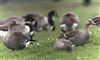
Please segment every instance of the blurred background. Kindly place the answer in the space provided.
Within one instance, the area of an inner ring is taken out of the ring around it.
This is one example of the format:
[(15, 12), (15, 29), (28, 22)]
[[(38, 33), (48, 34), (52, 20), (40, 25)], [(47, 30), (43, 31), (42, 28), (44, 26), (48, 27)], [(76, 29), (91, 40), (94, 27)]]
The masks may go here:
[(0, 16), (1, 19), (9, 15), (21, 15), (34, 12), (46, 15), (48, 12), (49, 11), (54, 9), (55, 10), (59, 11), (59, 14), (61, 14), (68, 11), (68, 10), (71, 11), (75, 9), (78, 9), (79, 6), (79, 8), (85, 6), (83, 7), (87, 7), (91, 5), (96, 7), (94, 8), (100, 8), (99, 5), (100, 7), (99, 2), (100, 4), (100, 0), (1, 0), (1, 4), (0, 2), (1, 5), (0, 5), (2, 13), (2, 15), (0, 15), (1, 17)]

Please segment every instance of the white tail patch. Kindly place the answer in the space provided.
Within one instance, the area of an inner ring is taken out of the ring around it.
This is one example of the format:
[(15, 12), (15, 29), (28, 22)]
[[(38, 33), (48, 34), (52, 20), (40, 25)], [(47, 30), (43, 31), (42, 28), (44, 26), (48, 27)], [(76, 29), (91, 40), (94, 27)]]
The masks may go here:
[(77, 28), (78, 24), (79, 23), (73, 23), (72, 28), (74, 30)]

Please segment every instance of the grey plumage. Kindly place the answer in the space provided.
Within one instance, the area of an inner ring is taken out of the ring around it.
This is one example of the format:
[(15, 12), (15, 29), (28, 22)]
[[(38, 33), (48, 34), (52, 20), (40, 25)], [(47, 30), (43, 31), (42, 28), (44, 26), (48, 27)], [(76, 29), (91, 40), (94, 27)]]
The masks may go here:
[(64, 36), (65, 35), (61, 33), (59, 37), (58, 35), (58, 37), (55, 41), (55, 42), (53, 46), (54, 49), (63, 50), (71, 51), (74, 50), (75, 46), (70, 40), (66, 40)]
[(21, 50), (27, 46), (24, 44), (28, 43), (25, 41), (30, 40), (28, 38), (21, 33), (19, 32), (15, 32), (13, 33), (9, 32), (6, 36), (4, 40), (4, 45), (8, 48), (14, 51), (15, 50)]
[(24, 26), (25, 22), (25, 21), (22, 17), (18, 16), (12, 16), (8, 17), (5, 19), (1, 21), (0, 20), (0, 25), (5, 25), (3, 24), (9, 25), (12, 21), (16, 21), (17, 24), (23, 24)]
[[(16, 16), (12, 16), (5, 19), (6, 20), (1, 21), (0, 27), (0, 31), (8, 31), (8, 28), (11, 23), (12, 25), (13, 20), (14, 22), (15, 20), (16, 24), (19, 24), (14, 27), (13, 28), (14, 31), (18, 31), (23, 33), (25, 35), (29, 35), (30, 28), (26, 25), (25, 26), (25, 21), (22, 17)], [(20, 25), (20, 26), (19, 27), (19, 25)]]
[(91, 21), (89, 21), (86, 23), (86, 27), (83, 29), (79, 29), (71, 32), (67, 35), (66, 39), (69, 40), (74, 44), (78, 46), (81, 45), (85, 44), (89, 39), (91, 35), (91, 31), (89, 30), (89, 26), (95, 24)]
[(55, 30), (55, 23), (53, 19), (54, 18), (52, 17), (57, 15), (56, 11), (53, 10), (49, 12), (48, 15), (49, 16), (44, 16), (37, 14), (33, 14), (35, 13), (28, 14), (25, 16), (23, 16), (25, 20), (25, 21), (30, 22), (35, 22), (36, 31), (40, 31), (44, 30), (48, 31), (49, 30), (53, 30), (51, 31)]
[(21, 25), (15, 24), (13, 21), (9, 26), (8, 32), (5, 37), (4, 40), (4, 45), (9, 49), (14, 50), (12, 51), (17, 50), (21, 50), (26, 47), (26, 43), (30, 41), (29, 38), (28, 38), (24, 35), (21, 33), (23, 32), (15, 31), (15, 29), (13, 29), (14, 27), (18, 25), (19, 26)]

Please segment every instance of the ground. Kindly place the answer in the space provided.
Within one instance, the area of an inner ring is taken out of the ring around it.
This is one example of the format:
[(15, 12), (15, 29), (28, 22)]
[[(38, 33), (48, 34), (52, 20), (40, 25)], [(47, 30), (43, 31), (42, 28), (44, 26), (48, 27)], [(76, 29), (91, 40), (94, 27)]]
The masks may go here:
[(23, 50), (19, 51), (14, 51), (14, 52), (6, 48), (3, 44), (3, 42), (1, 38), (0, 41), (0, 60), (100, 60), (100, 32), (96, 26), (91, 26), (90, 29), (92, 33), (92, 35), (90, 39), (89, 38), (89, 42), (82, 47), (83, 46), (80, 46), (76, 48), (75, 49), (75, 50), (71, 52), (63, 51), (54, 50), (52, 47), (55, 39), (56, 39), (58, 34), (60, 33), (59, 22), (60, 17), (66, 12), (73, 12), (77, 14), (79, 16), (80, 20), (80, 27), (78, 28), (84, 28), (84, 25), (86, 21), (90, 18), (97, 16), (100, 12), (100, 7), (98, 3), (94, 3), (89, 6), (86, 7), (84, 6), (80, 3), (68, 3), (64, 2), (58, 3), (60, 2), (56, 3), (50, 2), (51, 3), (43, 2), (45, 3), (41, 2), (37, 3), (39, 4), (35, 3), (28, 4), (26, 3), (21, 3), (17, 4), (15, 3), (7, 4), (0, 6), (2, 8), (2, 12), (0, 12), (1, 13), (0, 18), (0, 20), (2, 20), (6, 18), (6, 17), (13, 16), (23, 16), (27, 14), (28, 13), (34, 12), (37, 13), (41, 14), (46, 16), (48, 12), (49, 11), (53, 9), (57, 10), (58, 12), (59, 17), (55, 17), (56, 25), (56, 31), (52, 32), (35, 32), (35, 36), (33, 38), (37, 40), (38, 40), (38, 41), (40, 45), (38, 47), (35, 42), (33, 45), (31, 45)]

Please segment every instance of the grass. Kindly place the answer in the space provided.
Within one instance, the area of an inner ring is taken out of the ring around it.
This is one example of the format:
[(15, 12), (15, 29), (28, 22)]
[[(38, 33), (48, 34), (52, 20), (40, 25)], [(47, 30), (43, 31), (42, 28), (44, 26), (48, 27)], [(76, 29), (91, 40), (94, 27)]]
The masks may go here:
[[(38, 32), (40, 33), (35, 32), (35, 36), (33, 38), (38, 40), (40, 44), (38, 47), (35, 42), (33, 45), (31, 45), (23, 50), (19, 51), (12, 52), (12, 51), (6, 48), (3, 44), (3, 42), (1, 38), (0, 41), (1, 39), (0, 44), (0, 60), (100, 60), (100, 30), (99, 32), (98, 27), (92, 26), (90, 28), (91, 32), (92, 30), (92, 35), (89, 41), (85, 46), (81, 47), (81, 46), (76, 48), (75, 50), (71, 52), (63, 51), (59, 51), (55, 50), (52, 48), (54, 40), (55, 40), (57, 36), (60, 32), (59, 23), (59, 17), (55, 17), (56, 21), (56, 27), (57, 27), (56, 31), (52, 32)], [(47, 15), (48, 14), (46, 13), (52, 9), (54, 9), (58, 11), (59, 16), (61, 16), (66, 12), (74, 12), (79, 16), (80, 20), (80, 28), (84, 28), (84, 25), (87, 19), (91, 18), (99, 14), (100, 9), (98, 4), (92, 4), (91, 6), (85, 7), (79, 4), (75, 4), (59, 3), (55, 3), (57, 4), (51, 3), (50, 4), (44, 3), (39, 4), (35, 3), (31, 4), (26, 4), (22, 3), (24, 4), (7, 4), (2, 6), (2, 14), (0, 18), (0, 20), (2, 20), (7, 17), (15, 15), (13, 16), (22, 16), (28, 13), (35, 12), (35, 13), (39, 13), (43, 15)]]

